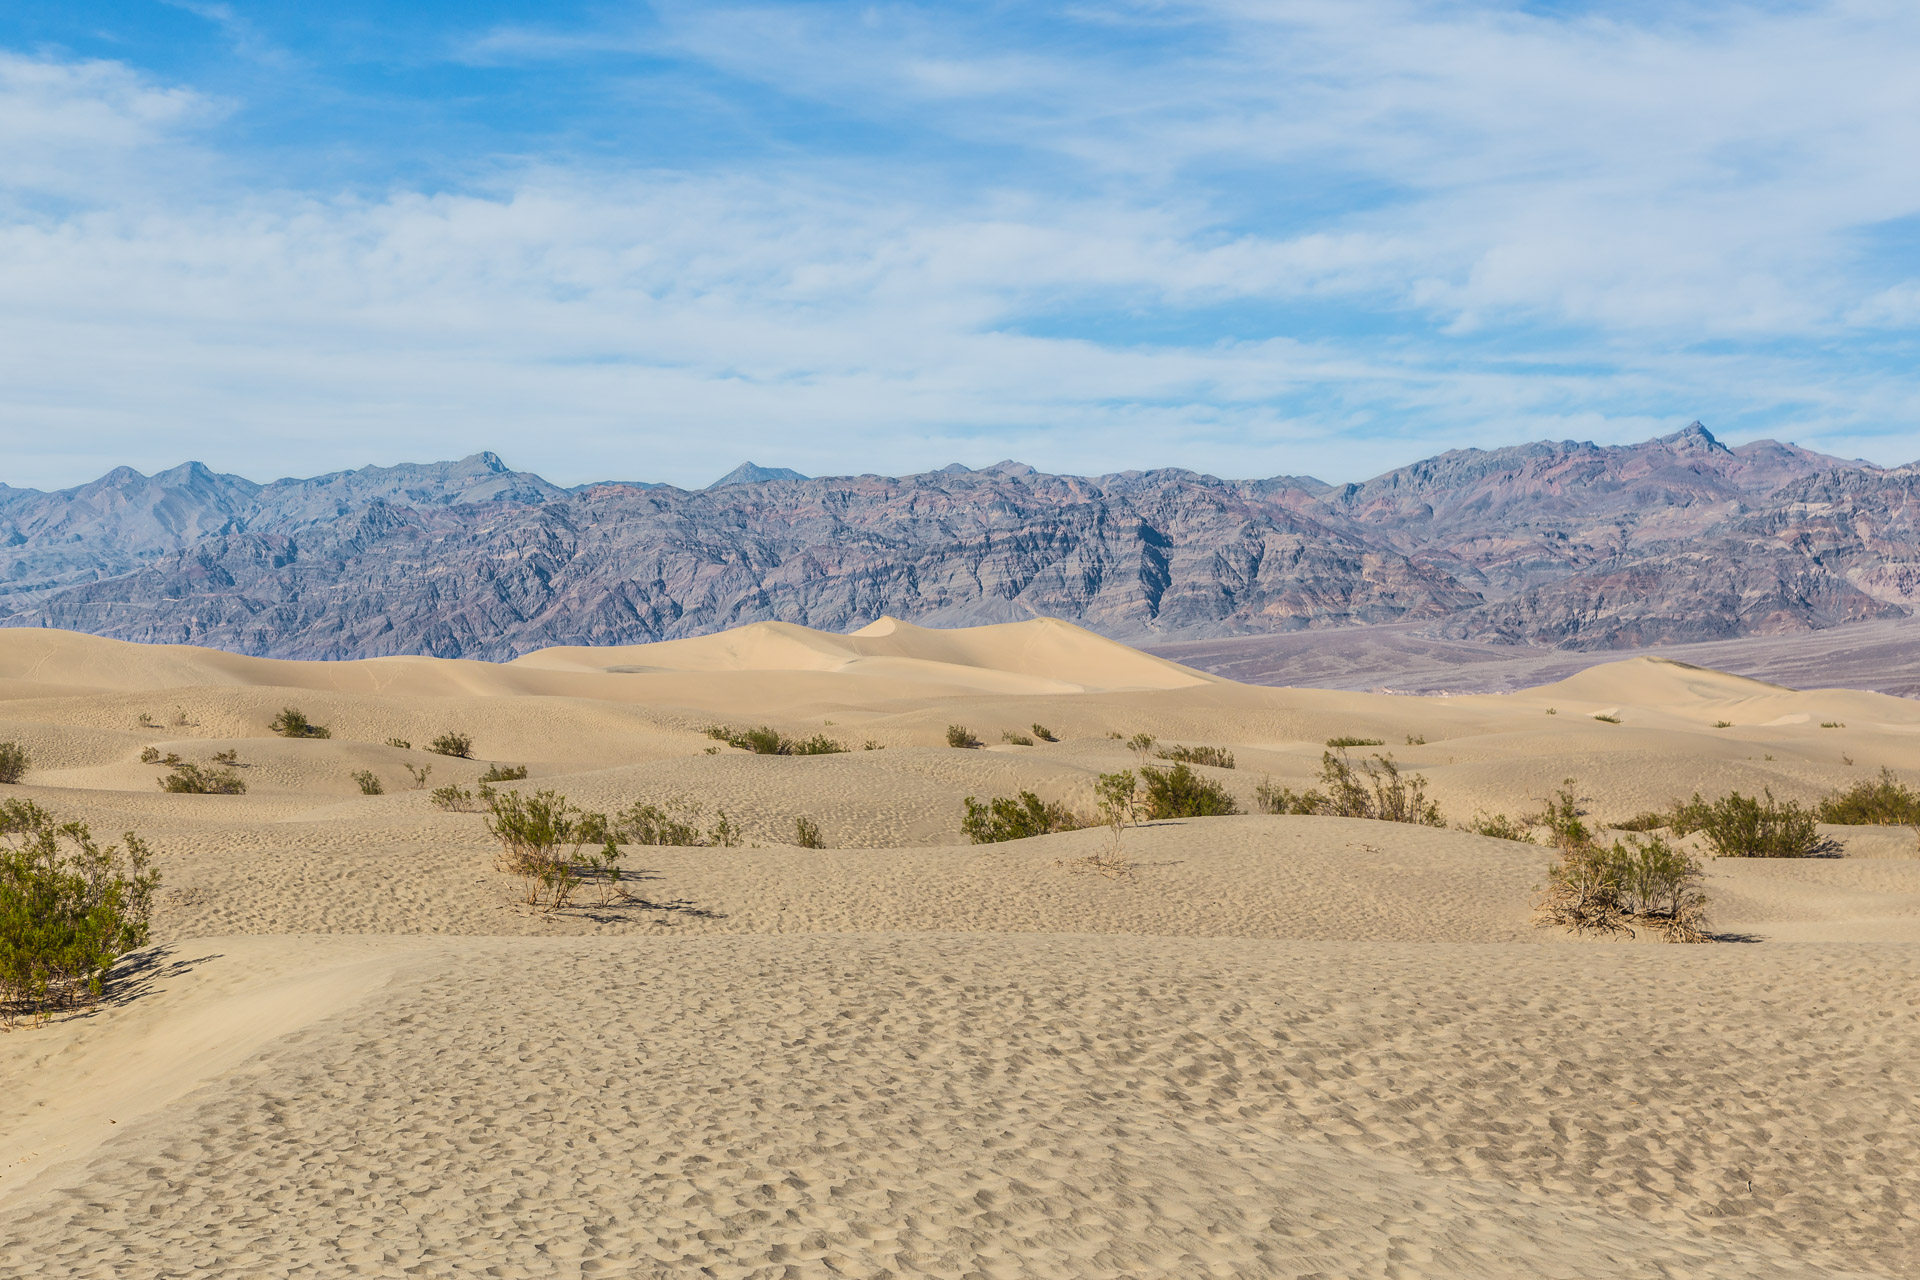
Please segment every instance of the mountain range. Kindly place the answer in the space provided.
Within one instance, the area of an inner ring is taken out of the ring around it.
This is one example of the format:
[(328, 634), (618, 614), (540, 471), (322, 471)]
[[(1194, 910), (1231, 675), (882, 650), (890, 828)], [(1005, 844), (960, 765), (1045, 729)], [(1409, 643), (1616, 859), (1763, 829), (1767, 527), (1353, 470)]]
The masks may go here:
[(50, 492), (0, 486), (0, 625), (57, 627), (140, 641), (189, 643), (275, 657), (341, 658), (412, 653), (502, 660), (547, 645), (628, 643), (698, 634), (768, 618), (845, 632), (888, 614), (939, 627), (1053, 614), (1136, 643), (1397, 622), (1451, 638), (1589, 651), (1814, 630), (1909, 615), (1920, 602), (1920, 463), (1888, 469), (1765, 440), (1730, 448), (1699, 425), (1627, 447), (1567, 441), (1448, 453), (1342, 487), (1301, 476), (1232, 481), (1173, 468), (1085, 477), (1047, 474), (1015, 462), (902, 476), (809, 477), (747, 463), (703, 491), (635, 481), (560, 487), (484, 452), (455, 462), (380, 467), (260, 484), (191, 462), (149, 477), (123, 467), (79, 488)]

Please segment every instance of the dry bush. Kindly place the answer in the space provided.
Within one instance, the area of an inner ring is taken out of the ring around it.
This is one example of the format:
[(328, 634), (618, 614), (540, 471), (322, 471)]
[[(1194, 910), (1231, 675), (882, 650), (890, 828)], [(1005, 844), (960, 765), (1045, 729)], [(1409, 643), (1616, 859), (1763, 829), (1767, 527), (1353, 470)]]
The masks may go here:
[(0, 784), (17, 784), (23, 779), (31, 764), (31, 759), (27, 751), (16, 742), (0, 742)]
[(1268, 813), (1352, 817), (1430, 826), (1446, 825), (1437, 805), (1426, 798), (1427, 781), (1422, 774), (1404, 775), (1391, 755), (1376, 755), (1355, 765), (1342, 748), (1323, 752), (1320, 780), (1327, 790), (1310, 789), (1301, 794), (1264, 780), (1255, 793), (1261, 808)]
[(1201, 745), (1197, 746), (1175, 746), (1161, 749), (1155, 752), (1158, 759), (1233, 770), (1236, 766), (1234, 754), (1225, 748)]
[(426, 750), (441, 755), (455, 758), (472, 759), (473, 743), (471, 736), (463, 733), (447, 732), (436, 737), (428, 745)]
[(1829, 856), (1838, 852), (1840, 845), (1817, 834), (1815, 812), (1794, 801), (1777, 801), (1768, 788), (1761, 797), (1745, 796), (1736, 791), (1708, 803), (1697, 792), (1689, 802), (1675, 805), (1667, 825), (1679, 836), (1701, 831), (1718, 857), (1796, 858)]
[(282, 737), (298, 739), (330, 739), (330, 730), (325, 727), (312, 723), (305, 713), (296, 708), (286, 706), (269, 724), (269, 728)]
[(945, 739), (948, 746), (955, 749), (975, 749), (984, 745), (967, 727), (957, 724), (951, 724), (946, 728)]
[(100, 847), (83, 821), (62, 822), (31, 801), (0, 801), (0, 1019), (10, 1025), (21, 1017), (43, 1020), (60, 1010), (90, 1003), (101, 995), (105, 979), (119, 958), (147, 942), (153, 895), (160, 881), (145, 844), (128, 832), (122, 846)]
[(413, 745), (409, 741), (395, 737), (391, 737), (385, 741), (385, 745), (396, 749), (405, 750), (411, 750)]
[(1530, 844), (1535, 844), (1530, 826), (1522, 821), (1510, 818), (1502, 812), (1488, 816), (1476, 813), (1472, 819), (1460, 829), (1488, 837)]
[(1146, 817), (1152, 820), (1234, 815), (1242, 811), (1220, 783), (1196, 774), (1188, 764), (1180, 763), (1169, 769), (1143, 767), (1140, 771), (1140, 781), (1144, 796), (1141, 808)]
[(1569, 779), (1549, 800), (1541, 821), (1551, 830), (1560, 858), (1548, 868), (1548, 884), (1535, 904), (1535, 926), (1561, 926), (1576, 932), (1625, 933), (1632, 937), (1634, 923), (1658, 929), (1668, 942), (1697, 943), (1711, 940), (1706, 932), (1707, 900), (1699, 888), (1701, 872), (1698, 862), (1656, 836), (1643, 841), (1636, 835), (1603, 847), (1593, 839)]
[(359, 770), (351, 774), (352, 779), (357, 783), (362, 794), (370, 796), (384, 795), (384, 786), (379, 776), (370, 770)]
[(739, 731), (726, 726), (715, 725), (706, 730), (709, 737), (755, 754), (789, 756), (836, 754), (845, 752), (849, 749), (837, 741), (820, 734), (804, 739), (793, 739), (766, 725)]
[(1838, 825), (1897, 825), (1920, 826), (1920, 793), (1900, 782), (1890, 770), (1883, 767), (1876, 781), (1856, 783), (1845, 791), (1836, 792), (1820, 801), (1815, 811), (1818, 821)]
[(1033, 791), (1021, 791), (1016, 798), (998, 797), (983, 803), (971, 795), (964, 799), (966, 813), (961, 826), (962, 831), (974, 844), (997, 843), (1080, 829), (1091, 824), (1060, 802), (1043, 802)]
[(231, 769), (206, 767), (187, 761), (169, 758), (171, 773), (157, 780), (162, 790), (172, 793), (234, 795), (246, 793), (247, 787), (245, 781)]

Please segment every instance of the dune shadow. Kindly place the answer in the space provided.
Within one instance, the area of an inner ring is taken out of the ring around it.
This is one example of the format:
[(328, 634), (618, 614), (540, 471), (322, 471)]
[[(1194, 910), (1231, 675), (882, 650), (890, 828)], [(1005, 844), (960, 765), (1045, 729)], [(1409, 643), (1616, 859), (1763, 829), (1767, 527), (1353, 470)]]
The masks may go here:
[(188, 959), (180, 959), (178, 944), (164, 944), (145, 948), (122, 958), (107, 977), (100, 999), (73, 1012), (79, 1017), (96, 1010), (123, 1007), (153, 992), (158, 985), (168, 979), (185, 975), (205, 962), (222, 958), (220, 953), (207, 953)]

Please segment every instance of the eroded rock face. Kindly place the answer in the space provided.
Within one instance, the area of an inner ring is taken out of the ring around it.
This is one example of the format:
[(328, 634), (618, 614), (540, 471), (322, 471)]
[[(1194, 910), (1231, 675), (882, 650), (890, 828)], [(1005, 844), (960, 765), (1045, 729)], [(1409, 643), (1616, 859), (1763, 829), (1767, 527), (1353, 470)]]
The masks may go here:
[(1089, 478), (1045, 475), (1018, 463), (909, 476), (812, 479), (746, 467), (704, 491), (615, 482), (565, 490), (484, 454), (456, 462), (360, 471), (260, 485), (191, 464), (150, 478), (125, 470), (57, 495), (0, 488), (0, 623), (62, 627), (137, 640), (196, 643), (266, 655), (338, 658), (407, 652), (500, 659), (550, 644), (627, 643), (697, 634), (769, 618), (846, 631), (888, 614), (945, 626), (1055, 614), (1125, 639), (1217, 636), (1418, 621), (1443, 634), (1585, 650), (1813, 629), (1902, 614), (1920, 602), (1920, 469), (1883, 470), (1765, 441), (1730, 450), (1699, 426), (1634, 447), (1563, 443), (1449, 453), (1361, 484), (1334, 488), (1306, 478), (1228, 481), (1172, 469)]

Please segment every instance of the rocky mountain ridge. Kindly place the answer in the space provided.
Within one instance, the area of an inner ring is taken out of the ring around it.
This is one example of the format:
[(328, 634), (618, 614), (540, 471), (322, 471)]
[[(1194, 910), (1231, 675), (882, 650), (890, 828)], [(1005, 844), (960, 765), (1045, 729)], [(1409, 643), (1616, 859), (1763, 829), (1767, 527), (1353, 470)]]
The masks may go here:
[(1730, 449), (1697, 425), (1632, 447), (1564, 442), (1450, 452), (1353, 486), (1291, 476), (1236, 482), (1172, 468), (1095, 477), (1049, 476), (1017, 462), (912, 475), (809, 478), (746, 465), (703, 491), (625, 482), (562, 488), (483, 453), (455, 462), (368, 469), (261, 485), (191, 463), (148, 478), (123, 468), (85, 486), (50, 494), (0, 487), (0, 625), (54, 626), (143, 641), (193, 643), (274, 656), (333, 658), (409, 653), (501, 659), (550, 644), (626, 643), (696, 634), (767, 618), (847, 631), (887, 613), (938, 626), (1053, 614), (1127, 640), (1182, 638), (1416, 622), (1439, 634), (1582, 650), (1788, 632), (1909, 614), (1920, 601), (1920, 467), (1883, 469), (1766, 441)]

